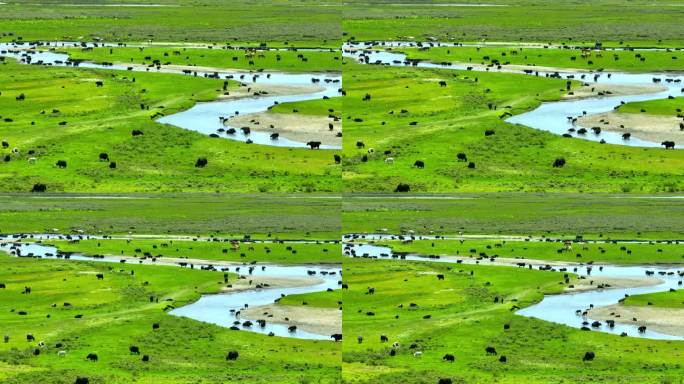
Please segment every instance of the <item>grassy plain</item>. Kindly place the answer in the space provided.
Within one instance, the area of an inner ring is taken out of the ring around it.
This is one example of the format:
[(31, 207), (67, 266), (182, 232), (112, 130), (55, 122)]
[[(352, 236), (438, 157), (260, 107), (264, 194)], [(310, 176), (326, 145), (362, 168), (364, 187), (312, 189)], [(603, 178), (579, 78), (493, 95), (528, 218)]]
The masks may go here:
[(0, 233), (39, 233), (56, 232), (66, 234), (82, 231), (87, 234), (181, 235), (206, 236), (225, 236), (237, 238), (250, 234), (254, 238), (309, 239), (339, 239), (341, 227), (339, 213), (341, 204), (337, 196), (323, 195), (285, 195), (193, 194), (171, 195), (89, 195), (48, 194), (44, 195), (0, 195)]
[(100, 47), (102, 48), (83, 49), (79, 48), (57, 49), (70, 54), (73, 59), (97, 62), (150, 65), (157, 61), (162, 65), (174, 65), (240, 69), (245, 70), (275, 70), (287, 72), (308, 72), (339, 71), (341, 64), (340, 51), (274, 51), (270, 50), (252, 51), (240, 49), (224, 49), (217, 47), (212, 49), (200, 48), (170, 47), (146, 47), (142, 50), (136, 47), (120, 48)]
[(213, 241), (171, 240), (159, 240), (135, 239), (133, 240), (81, 240), (77, 243), (71, 243), (67, 241), (48, 241), (63, 251), (116, 256), (130, 256), (143, 257), (146, 252), (155, 257), (180, 258), (242, 262), (246, 263), (255, 262), (272, 262), (282, 264), (342, 263), (341, 247), (339, 244), (325, 243), (305, 243), (301, 244), (283, 243), (241, 243), (239, 249), (235, 250), (231, 249), (230, 243)]
[(644, 50), (624, 51), (620, 50), (610, 51), (591, 51), (587, 57), (583, 57), (582, 50), (575, 49), (506, 47), (437, 47), (426, 49), (401, 49), (410, 58), (439, 62), (459, 62), (471, 64), (495, 65), (523, 65), (594, 70), (616, 70), (630, 72), (663, 71), (681, 70), (684, 65), (684, 54), (680, 50), (664, 51), (650, 51)]
[(329, 292), (325, 291), (312, 293), (286, 296), (280, 300), (278, 304), (283, 305), (303, 305), (305, 304), (312, 307), (331, 308), (341, 308), (341, 290), (334, 290)]
[[(212, 100), (222, 93), (223, 81), (177, 75), (81, 69), (38, 67), (21, 65), (8, 60), (0, 73), (0, 109), (3, 120), (0, 124), (0, 137), (8, 143), (0, 152), (4, 161), (0, 162), (0, 178), (4, 191), (29, 192), (36, 183), (45, 183), (48, 192), (168, 192), (215, 191), (254, 192), (337, 191), (340, 187), (340, 166), (335, 164), (332, 152), (253, 145), (226, 139), (215, 138), (173, 126), (156, 123), (151, 117), (160, 114), (167, 115), (190, 107), (196, 102)], [(203, 168), (194, 167), (198, 157), (207, 157), (208, 165)], [(67, 168), (56, 167), (58, 159), (66, 161)], [(103, 161), (98, 156), (105, 152), (111, 161)], [(132, 130), (141, 130), (144, 135), (132, 136)], [(104, 86), (96, 87), (95, 80), (104, 80)], [(22, 93), (26, 97), (22, 102), (15, 99)], [(230, 83), (228, 91), (237, 89), (235, 83)], [(110, 168), (110, 162), (116, 162), (116, 169)], [(141, 109), (140, 104), (144, 104), (151, 109)]]
[(352, 0), (345, 3), (342, 26), (346, 39), (365, 40), (407, 40), (424, 41), (428, 40), (469, 42), (490, 41), (565, 42), (569, 44), (583, 43), (592, 45), (597, 41), (609, 41), (618, 46), (682, 46), (681, 8), (678, 3), (666, 2), (604, 0), (590, 3), (565, 0), (550, 2), (540, 2), (528, 0), (497, 0), (484, 2), (476, 0), (395, 1), (391, 0)]
[(668, 291), (650, 294), (638, 295), (631, 296), (625, 299), (624, 304), (626, 306), (647, 306), (651, 305), (657, 307), (684, 309), (684, 290), (680, 289), (673, 292)]
[[(225, 328), (168, 315), (164, 308), (180, 306), (198, 298), (200, 294), (214, 292), (222, 287), (224, 275), (206, 271), (154, 266), (118, 266), (99, 263), (11, 258), (2, 254), (0, 258), (0, 280), (7, 287), (0, 290), (0, 317), (5, 333), (10, 336), (9, 343), (0, 344), (0, 380), (4, 383), (73, 383), (77, 377), (88, 377), (91, 383), (172, 383), (183, 382), (228, 383), (236, 382), (273, 383), (311, 382), (336, 383), (340, 381), (340, 344), (324, 341), (308, 341), (232, 331)], [(239, 351), (239, 358), (235, 361), (225, 361), (229, 350)], [(139, 346), (141, 356), (129, 353), (129, 345)], [(90, 353), (98, 354), (98, 361), (92, 362), (85, 358)], [(26, 333), (32, 333), (37, 340), (27, 343)], [(30, 294), (21, 294), (25, 286), (33, 288)], [(104, 280), (96, 280), (95, 273), (104, 273)], [(149, 296), (159, 297), (159, 302), (149, 302)], [(142, 362), (142, 355), (149, 355), (149, 362)], [(152, 323), (160, 323), (159, 329), (153, 330)], [(37, 347), (38, 341), (45, 341), (45, 347)], [(64, 357), (57, 356), (60, 350), (67, 351)]]
[(619, 107), (619, 112), (628, 113), (641, 113), (666, 116), (678, 117), (682, 117), (682, 110), (684, 107), (684, 98), (680, 97), (677, 97), (672, 99), (664, 99), (648, 101), (627, 103)]
[(66, 41), (103, 39), (107, 41), (172, 42), (243, 43), (257, 46), (261, 43), (282, 46), (322, 46), (339, 47), (341, 32), (340, 22), (341, 8), (339, 3), (321, 3), (314, 1), (295, 1), (287, 0), (265, 1), (250, 1), (244, 0), (228, 2), (217, 0), (182, 2), (170, 0), (128, 0), (111, 2), (73, 1), (66, 3), (55, 0), (46, 0), (38, 3), (30, 1), (11, 0), (3, 2), (0, 17), (0, 35), (3, 40), (21, 39), (25, 41), (36, 40)]
[[(563, 382), (644, 383), (678, 382), (682, 374), (680, 360), (684, 353), (681, 343), (633, 338), (623, 338), (596, 332), (588, 332), (517, 315), (510, 308), (530, 305), (540, 300), (543, 294), (558, 292), (563, 288), (563, 274), (510, 268), (420, 262), (367, 260), (355, 259), (345, 263), (345, 280), (350, 289), (342, 294), (345, 305), (344, 315), (343, 378), (348, 383), (400, 382), (405, 383), (437, 383), (440, 378), (450, 378), (455, 383), (559, 383)], [(587, 350), (596, 353), (595, 361), (581, 361)], [(400, 343), (395, 356), (389, 355), (393, 341)], [(489, 346), (494, 347), (498, 355), (488, 355), (484, 349)], [(452, 354), (456, 362), (443, 361), (445, 354)], [(366, 293), (368, 287), (375, 287), (375, 294)], [(385, 334), (390, 341), (383, 343), (379, 338)], [(445, 280), (438, 280), (435, 274), (445, 274)], [(357, 336), (363, 336), (363, 343), (356, 342)], [(421, 357), (413, 357), (416, 351), (423, 352)], [(506, 362), (499, 362), (501, 355), (506, 356)], [(495, 297), (503, 298), (504, 302), (495, 302)]]
[[(344, 66), (343, 74), (347, 96), (343, 98), (344, 128), (343, 190), (347, 192), (392, 192), (401, 184), (407, 184), (412, 192), (610, 192), (651, 193), (681, 191), (684, 186), (679, 170), (684, 164), (684, 152), (655, 148), (643, 148), (604, 144), (573, 138), (568, 138), (522, 126), (506, 123), (503, 118), (535, 108), (543, 101), (556, 100), (566, 93), (566, 81), (517, 74), (485, 73), (438, 69), (404, 68), (362, 65), (349, 62)], [(566, 159), (563, 167), (552, 166), (557, 158)], [(459, 152), (466, 156), (465, 160), (457, 159)], [(416, 166), (416, 161), (423, 161), (423, 167)], [(447, 86), (440, 86), (439, 81), (445, 81)]]
[(408, 243), (404, 243), (397, 241), (383, 241), (379, 243), (391, 246), (395, 251), (416, 253), (427, 256), (432, 255), (455, 256), (466, 258), (476, 258), (481, 256), (546, 260), (556, 261), (590, 263), (631, 264), (645, 264), (652, 265), (657, 264), (684, 263), (684, 245), (672, 243), (637, 243), (633, 244), (604, 242), (598, 243), (574, 243), (571, 250), (563, 250), (563, 243), (555, 242), (535, 242), (496, 240), (439, 240), (435, 241), (427, 240), (419, 240)]
[(451, 234), (514, 235), (558, 236), (572, 239), (577, 235), (582, 235), (587, 239), (684, 239), (680, 223), (684, 220), (684, 201), (676, 195), (634, 196), (599, 194), (435, 194), (410, 196), (358, 195), (346, 195), (342, 203), (342, 222), (344, 233), (383, 233), (398, 234), (413, 231), (417, 234)]

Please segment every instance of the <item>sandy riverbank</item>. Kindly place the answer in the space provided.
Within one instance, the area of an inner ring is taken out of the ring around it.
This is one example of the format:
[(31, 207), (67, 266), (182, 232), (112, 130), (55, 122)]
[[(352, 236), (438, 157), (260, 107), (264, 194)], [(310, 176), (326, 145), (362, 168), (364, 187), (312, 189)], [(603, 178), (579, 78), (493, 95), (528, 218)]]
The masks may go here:
[[(259, 113), (236, 116), (226, 120), (226, 125), (237, 128), (244, 127), (249, 127), (253, 130), (271, 133), (276, 133), (290, 140), (302, 142), (315, 141), (319, 141), (323, 144), (341, 146), (343, 138), (336, 136), (341, 130), (341, 122), (325, 116), (321, 116), (307, 115), (295, 113), (281, 113), (265, 112)], [(331, 131), (329, 128), (329, 123), (334, 127)]]
[(342, 311), (336, 308), (321, 308), (305, 306), (297, 306), (272, 304), (250, 308), (242, 311), (241, 315), (247, 318), (264, 319), (268, 322), (290, 325), (295, 325), (300, 329), (308, 332), (320, 334), (333, 334), (342, 332)]
[(621, 134), (630, 133), (632, 137), (654, 142), (659, 142), (670, 140), (676, 143), (684, 142), (684, 131), (680, 129), (679, 125), (683, 121), (673, 116), (663, 116), (633, 113), (623, 113), (611, 111), (609, 112), (585, 116), (578, 118), (577, 124), (588, 129), (599, 126), (602, 130), (616, 132)]
[(588, 312), (588, 316), (593, 319), (602, 320), (614, 320), (618, 323), (637, 325), (644, 325), (649, 329), (666, 334), (684, 337), (684, 309), (662, 308), (647, 306), (625, 306), (621, 304), (614, 305), (592, 309)]

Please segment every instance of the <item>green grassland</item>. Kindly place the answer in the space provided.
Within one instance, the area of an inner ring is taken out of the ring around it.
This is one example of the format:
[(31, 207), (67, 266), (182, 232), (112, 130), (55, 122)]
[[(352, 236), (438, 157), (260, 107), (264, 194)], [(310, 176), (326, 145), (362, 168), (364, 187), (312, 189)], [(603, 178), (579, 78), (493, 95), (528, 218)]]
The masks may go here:
[[(625, 383), (629, 382), (650, 383), (677, 382), (682, 374), (681, 359), (683, 352), (681, 343), (633, 338), (623, 338), (596, 332), (588, 332), (513, 314), (512, 306), (524, 307), (539, 301), (544, 293), (560, 292), (563, 274), (501, 267), (395, 261), (376, 261), (356, 259), (345, 263), (345, 282), (349, 284), (349, 290), (342, 293), (345, 304), (344, 318), (343, 379), (350, 383), (437, 383), (439, 378), (451, 378), (454, 383), (547, 383), (580, 382)], [(582, 362), (585, 351), (595, 351), (596, 359), (590, 362)], [(390, 356), (391, 344), (396, 341), (400, 344), (395, 356)], [(441, 360), (445, 354), (454, 354), (455, 362), (451, 363)], [(484, 349), (493, 346), (499, 355), (487, 355)], [(364, 336), (363, 344), (356, 343), (356, 336)], [(375, 287), (375, 294), (366, 294), (368, 287)], [(379, 335), (386, 335), (390, 341), (382, 343)], [(501, 355), (507, 356), (507, 363), (498, 362)], [(445, 280), (438, 280), (435, 274), (445, 274)], [(413, 357), (414, 351), (422, 351), (422, 357)], [(504, 303), (495, 303), (495, 297), (503, 298)], [(503, 329), (509, 323), (510, 329)]]
[(327, 99), (319, 99), (296, 102), (281, 103), (272, 107), (269, 111), (271, 113), (292, 113), (295, 108), (299, 113), (304, 115), (325, 116), (332, 115), (340, 117), (342, 113), (342, 97), (334, 97)]
[(630, 264), (645, 264), (652, 265), (657, 264), (684, 263), (684, 245), (672, 243), (637, 243), (633, 244), (619, 243), (574, 243), (571, 250), (558, 251), (563, 249), (563, 244), (556, 242), (534, 242), (495, 240), (433, 240), (418, 240), (410, 243), (405, 243), (397, 241), (383, 241), (379, 243), (390, 246), (394, 251), (416, 253), (422, 255), (458, 256), (464, 258), (476, 258), (480, 256), (531, 259), (557, 261), (591, 263)]
[(618, 111), (624, 113), (644, 113), (653, 115), (657, 115), (677, 117), (682, 117), (682, 108), (684, 108), (684, 98), (680, 97), (677, 97), (672, 99), (665, 99), (627, 103), (619, 107)]
[[(266, 1), (248, 1), (244, 0), (227, 2), (218, 0), (196, 1), (149, 0), (133, 1), (72, 1), (68, 3), (52, 0), (38, 2), (17, 0), (4, 1), (0, 15), (0, 36), (5, 40), (21, 39), (25, 41), (36, 40), (66, 41), (103, 39), (107, 41), (204, 42), (223, 43), (228, 42), (258, 45), (262, 43), (283, 46), (338, 46), (341, 35), (340, 19), (341, 9), (336, 2), (322, 4), (314, 1), (294, 1), (288, 0)], [(127, 3), (134, 6), (120, 6)]]
[(100, 195), (75, 195), (65, 194), (27, 195), (0, 195), (0, 233), (44, 233), (57, 231), (66, 234), (82, 231), (87, 234), (182, 235), (208, 236), (212, 235), (240, 238), (248, 234), (255, 238), (308, 239), (339, 239), (341, 227), (340, 220), (340, 201), (335, 196), (319, 195), (282, 195), (276, 194), (242, 195), (235, 194), (131, 195), (106, 196)]
[(274, 70), (292, 72), (339, 71), (341, 63), (339, 50), (335, 51), (252, 51), (241, 49), (223, 49), (219, 47), (211, 49), (201, 48), (155, 47), (145, 47), (141, 49), (134, 47), (126, 48), (116, 47), (112, 48), (104, 47), (88, 49), (77, 48), (57, 49), (69, 54), (72, 59), (91, 61), (99, 63), (105, 62), (109, 63), (136, 64), (151, 66), (155, 62), (165, 65), (174, 65), (240, 69), (245, 70)]
[(96, 254), (102, 255), (143, 257), (146, 252), (155, 257), (183, 258), (207, 260), (242, 262), (270, 262), (282, 264), (342, 263), (341, 248), (339, 244), (317, 243), (290, 244), (284, 243), (241, 243), (239, 250), (232, 250), (229, 242), (199, 241), (133, 239), (135, 240), (81, 240), (76, 243), (65, 241), (48, 241), (59, 249), (66, 252), (78, 252), (91, 255)]
[(424, 41), (431, 38), (441, 41), (473, 42), (478, 41), (523, 41), (579, 43), (593, 44), (597, 41), (613, 41), (615, 45), (649, 46), (660, 45), (682, 45), (682, 27), (679, 21), (683, 9), (676, 3), (662, 1), (652, 2), (641, 0), (627, 2), (622, 0), (605, 0), (588, 3), (569, 0), (546, 2), (527, 0), (498, 0), (485, 2), (474, 0), (437, 0), (425, 2), (384, 0), (355, 0), (346, 2), (343, 12), (343, 29), (346, 39), (365, 40), (409, 40)]
[[(535, 107), (543, 100), (557, 100), (565, 91), (565, 81), (512, 74), (486, 73), (433, 69), (397, 68), (359, 65), (348, 63), (343, 71), (347, 95), (343, 101), (345, 135), (343, 170), (344, 190), (348, 192), (392, 192), (401, 183), (408, 184), (412, 192), (554, 192), (676, 192), (684, 187), (677, 171), (684, 162), (684, 155), (676, 151), (666, 152), (658, 148), (641, 148), (601, 144), (580, 139), (569, 139), (546, 132), (503, 122), (504, 113), (518, 114)], [(554, 160), (563, 157), (567, 164), (561, 168), (553, 167)], [(457, 160), (457, 153), (465, 153), (467, 161)], [(417, 160), (424, 161), (424, 169), (413, 166)], [(362, 149), (356, 146), (358, 140), (366, 144)], [(494, 134), (486, 137), (485, 130), (494, 130)], [(393, 157), (394, 163), (385, 162), (386, 157)], [(440, 86), (437, 81), (447, 81), (447, 86)], [(371, 94), (371, 100), (363, 100), (366, 94)], [(490, 111), (488, 104), (499, 108)], [(368, 148), (374, 148), (374, 153), (368, 154)], [(468, 166), (472, 161), (474, 168)]]
[[(271, 383), (312, 382), (331, 383), (340, 382), (340, 344), (265, 336), (249, 332), (238, 332), (212, 325), (167, 315), (164, 310), (167, 306), (180, 306), (198, 298), (200, 294), (217, 291), (223, 284), (222, 275), (206, 271), (153, 266), (112, 266), (102, 263), (68, 262), (53, 260), (19, 259), (0, 255), (0, 280), (8, 286), (0, 291), (0, 319), (11, 342), (0, 344), (0, 380), (4, 383), (73, 383), (78, 376), (89, 378), (91, 383), (174, 383), (181, 382), (232, 383), (236, 382)], [(239, 351), (238, 361), (225, 361), (229, 350)], [(130, 345), (139, 346), (141, 355), (131, 354), (128, 349)], [(90, 362), (85, 357), (90, 353), (97, 353), (98, 362)], [(33, 333), (37, 341), (26, 342), (26, 333)], [(20, 294), (25, 285), (32, 288), (32, 294)], [(104, 273), (104, 280), (97, 280), (94, 273)], [(66, 350), (66, 357), (57, 356), (58, 350)], [(159, 302), (149, 302), (149, 296), (159, 297)], [(149, 362), (140, 361), (142, 354), (149, 356)], [(161, 327), (154, 331), (151, 325), (157, 321)], [(46, 347), (37, 348), (38, 341), (45, 341)], [(28, 312), (23, 317), (18, 311)], [(38, 348), (40, 355), (33, 354)]]
[[(674, 192), (682, 190), (684, 186), (679, 170), (684, 164), (684, 154), (679, 151), (665, 151), (659, 148), (643, 148), (609, 145), (561, 136), (504, 122), (502, 117), (532, 109), (544, 100), (556, 100), (566, 93), (566, 81), (514, 74), (490, 73), (475, 73), (466, 71), (370, 66), (349, 63), (344, 66), (343, 74), (347, 95), (343, 100), (344, 122), (343, 179), (345, 192), (393, 192), (400, 183), (409, 185), (411, 192), (554, 192)], [(566, 159), (566, 165), (558, 169), (552, 166), (556, 158)], [(467, 161), (458, 161), (457, 153), (465, 153)], [(424, 161), (424, 168), (414, 167), (415, 161)], [(358, 140), (366, 144), (362, 149), (356, 146)], [(393, 157), (394, 163), (385, 162), (386, 157)], [(493, 130), (494, 134), (486, 136), (486, 130)], [(448, 85), (440, 86), (438, 81), (445, 81)], [(368, 93), (372, 99), (363, 101)]]
[(281, 305), (303, 305), (305, 304), (312, 307), (329, 308), (341, 308), (341, 290), (334, 290), (329, 292), (325, 291), (303, 294), (285, 296), (277, 303)]
[[(5, 161), (0, 162), (0, 176), (3, 191), (29, 192), (35, 183), (46, 184), (48, 192), (79, 192), (240, 191), (260, 192), (297, 191), (334, 191), (339, 189), (341, 167), (335, 165), (332, 152), (252, 145), (230, 140), (212, 138), (196, 132), (157, 123), (150, 118), (156, 113), (169, 114), (188, 108), (196, 102), (212, 100), (222, 93), (223, 81), (166, 74), (134, 73), (100, 70), (38, 67), (16, 64), (8, 60), (0, 74), (0, 109), (3, 120), (0, 124), (0, 137), (9, 143), (0, 152)], [(99, 160), (99, 153), (107, 153), (111, 161), (116, 162), (116, 169), (111, 169), (108, 162)], [(196, 169), (195, 162), (200, 156), (208, 159), (208, 166)], [(56, 167), (57, 160), (67, 161), (67, 169)], [(134, 129), (144, 131), (143, 136), (131, 136)], [(104, 87), (96, 87), (94, 80), (104, 80)], [(23, 101), (14, 100), (21, 93), (27, 98)], [(141, 110), (140, 103), (150, 106), (150, 110)], [(227, 90), (238, 89), (232, 82)], [(20, 149), (18, 154), (11, 153), (14, 147)], [(33, 165), (27, 160), (32, 157), (36, 159)]]
[(591, 51), (589, 56), (583, 58), (581, 50), (571, 49), (508, 47), (438, 47), (426, 49), (401, 49), (410, 58), (438, 62), (459, 62), (471, 64), (494, 65), (523, 65), (596, 70), (616, 70), (633, 72), (680, 70), (684, 65), (684, 54), (680, 51), (604, 51)]
[(672, 292), (671, 291), (631, 296), (625, 299), (623, 304), (627, 306), (646, 306), (651, 305), (657, 307), (684, 309), (684, 290), (680, 289)]
[(572, 239), (577, 235), (583, 235), (585, 239), (684, 239), (681, 223), (684, 218), (684, 201), (680, 198), (661, 195), (656, 197), (595, 194), (454, 194), (450, 195), (418, 195), (413, 198), (394, 197), (381, 195), (346, 195), (342, 203), (342, 224), (344, 233), (386, 233), (399, 234), (411, 230), (418, 234), (452, 234), (516, 235), (554, 236)]

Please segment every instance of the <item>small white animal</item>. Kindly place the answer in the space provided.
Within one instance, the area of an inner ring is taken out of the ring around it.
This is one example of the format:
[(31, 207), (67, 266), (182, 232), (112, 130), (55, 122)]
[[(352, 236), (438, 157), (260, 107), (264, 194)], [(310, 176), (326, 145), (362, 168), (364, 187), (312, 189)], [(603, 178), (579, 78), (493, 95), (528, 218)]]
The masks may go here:
[(38, 344), (39, 347), (43, 347), (45, 346), (45, 342), (44, 341), (40, 341)]
[(57, 352), (58, 356), (60, 357), (64, 357), (66, 355), (66, 351), (65, 350), (61, 350)]
[(369, 148), (368, 150), (368, 154), (373, 154), (375, 152), (374, 148)]
[(414, 352), (413, 356), (417, 358), (421, 357), (422, 356), (422, 352), (421, 351), (418, 351)]
[(385, 163), (392, 164), (394, 161), (395, 160), (391, 157), (385, 158)]
[(396, 341), (392, 344), (393, 348), (398, 348), (399, 346), (399, 342), (396, 342)]
[(28, 157), (28, 162), (29, 164), (33, 164), (35, 163), (37, 159), (34, 157), (30, 157), (29, 159)]

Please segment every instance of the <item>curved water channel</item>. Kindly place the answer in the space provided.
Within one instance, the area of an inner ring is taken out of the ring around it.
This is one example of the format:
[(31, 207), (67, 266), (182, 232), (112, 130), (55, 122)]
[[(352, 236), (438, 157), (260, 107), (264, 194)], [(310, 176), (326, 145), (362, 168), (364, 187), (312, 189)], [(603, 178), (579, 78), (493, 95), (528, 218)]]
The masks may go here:
[[(633, 95), (610, 96), (610, 95), (577, 99), (572, 99), (543, 103), (534, 110), (507, 118), (507, 122), (518, 124), (560, 135), (567, 135), (588, 140), (629, 146), (650, 147), (661, 147), (661, 143), (637, 138), (633, 135), (629, 138), (623, 138), (622, 133), (603, 130), (598, 134), (593, 133), (590, 126), (582, 127), (571, 119), (587, 115), (592, 115), (612, 111), (622, 103), (664, 99), (684, 95), (684, 74), (662, 73), (626, 73), (618, 71), (575, 71), (567, 69), (549, 70), (530, 68), (526, 70), (512, 68), (461, 63), (437, 63), (407, 59), (407, 54), (392, 51), (393, 48), (428, 46), (479, 46), (454, 43), (429, 43), (423, 44), (395, 42), (360, 42), (358, 43), (346, 43), (343, 47), (343, 55), (363, 64), (401, 66), (412, 66), (422, 68), (430, 68), (510, 73), (531, 76), (549, 77), (580, 81), (586, 84), (603, 84), (641, 86), (653, 86), (655, 81), (660, 86), (666, 87), (663, 91)], [(588, 131), (585, 135), (577, 133), (578, 128), (584, 128)], [(679, 143), (674, 148), (683, 148), (684, 144)]]
[[(222, 120), (233, 116), (264, 112), (275, 104), (320, 99), (326, 97), (336, 97), (341, 95), (341, 75), (333, 73), (288, 73), (273, 71), (219, 70), (213, 71), (195, 69), (189, 70), (162, 67), (112, 64), (98, 64), (90, 62), (75, 62), (70, 60), (68, 54), (55, 52), (58, 48), (119, 47), (119, 44), (59, 42), (35, 42), (33, 43), (0, 43), (0, 56), (13, 58), (25, 64), (56, 66), (67, 66), (113, 70), (164, 73), (238, 81), (243, 84), (249, 84), (282, 87), (291, 87), (299, 93), (279, 96), (262, 95), (197, 103), (187, 110), (159, 118), (158, 122), (206, 134), (243, 142), (279, 147), (308, 148), (307, 143), (288, 139), (282, 135), (276, 139), (271, 138), (271, 132), (252, 129), (247, 134), (239, 127), (232, 127)], [(320, 149), (341, 149), (340, 145), (321, 144)], [(304, 88), (310, 88), (313, 92), (305, 92)], [(227, 133), (230, 128), (235, 129), (234, 133)]]
[[(111, 263), (131, 263), (201, 269), (219, 272), (233, 272), (245, 279), (256, 277), (263, 277), (301, 280), (305, 279), (310, 283), (284, 288), (257, 287), (239, 291), (202, 295), (196, 302), (168, 311), (171, 315), (184, 317), (233, 329), (249, 331), (274, 336), (316, 340), (331, 340), (331, 335), (308, 332), (302, 329), (290, 330), (289, 325), (270, 321), (269, 317), (259, 318), (250, 318), (240, 315), (240, 311), (248, 307), (256, 307), (273, 303), (286, 295), (310, 293), (340, 288), (341, 270), (339, 266), (329, 265), (280, 265), (267, 263), (249, 264), (221, 261), (208, 261), (187, 259), (182, 261), (148, 257), (140, 258), (93, 255), (78, 253), (62, 253), (56, 247), (49, 244), (50, 240), (111, 239), (128, 239), (132, 237), (121, 237), (78, 235), (67, 236), (46, 234), (38, 235), (18, 235), (0, 235), (0, 251), (16, 257), (56, 258), (66, 260), (106, 262)], [(264, 325), (259, 324), (258, 320), (265, 320)], [(296, 240), (291, 243), (301, 243)], [(258, 242), (270, 242), (264, 240)]]
[(621, 266), (605, 264), (556, 263), (549, 261), (519, 259), (508, 261), (486, 258), (444, 256), (438, 257), (404, 253), (394, 253), (390, 247), (377, 245), (373, 243), (380, 240), (438, 240), (446, 238), (439, 236), (406, 236), (379, 234), (364, 235), (350, 234), (343, 237), (343, 253), (349, 257), (358, 257), (433, 262), (486, 265), (521, 268), (520, 262), (523, 268), (532, 268), (559, 273), (572, 273), (580, 277), (643, 278), (651, 274), (659, 280), (653, 285), (631, 288), (598, 288), (593, 290), (544, 296), (543, 300), (536, 304), (518, 310), (516, 314), (561, 324), (579, 329), (586, 328), (596, 331), (619, 335), (652, 339), (673, 340), (684, 340), (684, 337), (654, 331), (647, 328), (645, 332), (638, 331), (639, 324), (628, 324), (615, 322), (613, 326), (607, 321), (598, 321), (599, 326), (591, 326), (596, 320), (583, 313), (591, 307), (597, 308), (616, 304), (627, 295), (635, 295), (660, 292), (681, 288), (679, 283), (684, 276), (684, 267), (662, 266)]

